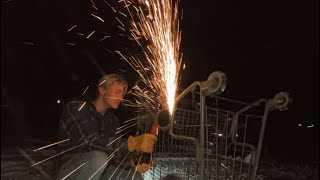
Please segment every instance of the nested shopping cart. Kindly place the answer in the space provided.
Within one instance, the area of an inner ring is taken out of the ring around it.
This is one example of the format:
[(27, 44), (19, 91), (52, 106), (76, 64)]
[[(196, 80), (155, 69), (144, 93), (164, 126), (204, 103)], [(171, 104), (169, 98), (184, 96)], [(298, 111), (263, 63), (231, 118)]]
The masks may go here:
[[(288, 94), (284, 92), (280, 92), (271, 99), (260, 99), (252, 103), (245, 103), (217, 96), (224, 91), (226, 84), (226, 78), (224, 73), (219, 71), (211, 74), (206, 82), (195, 82), (177, 96), (175, 109), (171, 118), (166, 111), (161, 111), (155, 115), (161, 130), (158, 135), (158, 139), (153, 156), (155, 163), (151, 170), (143, 174), (144, 179), (251, 179), (255, 179), (259, 162), (268, 113), (275, 109), (285, 110), (290, 100)], [(147, 121), (150, 117), (140, 114), (141, 122)]]

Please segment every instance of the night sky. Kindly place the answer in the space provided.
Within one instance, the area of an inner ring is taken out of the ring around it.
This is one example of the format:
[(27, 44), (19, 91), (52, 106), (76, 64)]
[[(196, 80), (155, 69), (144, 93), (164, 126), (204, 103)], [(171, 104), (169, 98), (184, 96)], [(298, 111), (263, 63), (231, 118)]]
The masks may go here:
[[(182, 73), (181, 87), (185, 88), (195, 81), (204, 81), (212, 71), (220, 70), (226, 74), (228, 81), (226, 91), (220, 96), (247, 102), (252, 102), (261, 98), (271, 98), (280, 91), (288, 91), (293, 101), (286, 112), (271, 112), (268, 122), (265, 141), (274, 157), (286, 157), (290, 159), (315, 160), (318, 156), (319, 115), (318, 110), (318, 57), (318, 45), (319, 41), (318, 30), (318, 5), (316, 0), (306, 1), (291, 0), (279, 1), (244, 1), (182, 0), (181, 5), (184, 9), (183, 20), (181, 24), (182, 36), (181, 49), (186, 68)], [(117, 34), (116, 22), (110, 8), (102, 1), (95, 1), (99, 11), (93, 9), (90, 0), (32, 0), (28, 1), (14, 0), (2, 1), (1, 14), (1, 146), (18, 145), (24, 138), (33, 138), (54, 141), (62, 106), (56, 100), (66, 101), (81, 94), (87, 86), (92, 86), (101, 75), (102, 71), (106, 73), (122, 72), (123, 69), (131, 87), (138, 77), (126, 63), (107, 51), (126, 45), (126, 40), (119, 38), (111, 38), (99, 43), (103, 36)], [(94, 10), (106, 21), (102, 23), (89, 14)], [(66, 31), (77, 23), (77, 27), (72, 31)], [(86, 38), (94, 29), (95, 33), (90, 38)], [(75, 33), (85, 34), (81, 37)], [(100, 69), (95, 64), (99, 64)]]

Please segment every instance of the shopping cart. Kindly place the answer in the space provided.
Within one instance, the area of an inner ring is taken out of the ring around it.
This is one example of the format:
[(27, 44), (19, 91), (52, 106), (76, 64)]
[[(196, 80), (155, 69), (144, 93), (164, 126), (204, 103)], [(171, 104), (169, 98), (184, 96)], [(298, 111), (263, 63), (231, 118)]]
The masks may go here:
[[(260, 99), (253, 103), (245, 103), (217, 96), (219, 94), (224, 91), (226, 84), (226, 79), (224, 73), (220, 72), (214, 72), (209, 77), (207, 81), (193, 83), (176, 98), (176, 107), (172, 116), (163, 116), (169, 112), (162, 111), (152, 117), (156, 118), (162, 131), (159, 132), (158, 139), (153, 156), (154, 166), (147, 172), (143, 174), (144, 179), (255, 179), (259, 162), (260, 154), (263, 142), (263, 138), (267, 120), (268, 112), (275, 109), (285, 110), (290, 100), (288, 94), (284, 92), (280, 92), (273, 99)], [(144, 118), (141, 122), (147, 121), (148, 118)], [(196, 87), (200, 87), (200, 91), (197, 92)], [(150, 117), (150, 115), (144, 116), (139, 117)]]

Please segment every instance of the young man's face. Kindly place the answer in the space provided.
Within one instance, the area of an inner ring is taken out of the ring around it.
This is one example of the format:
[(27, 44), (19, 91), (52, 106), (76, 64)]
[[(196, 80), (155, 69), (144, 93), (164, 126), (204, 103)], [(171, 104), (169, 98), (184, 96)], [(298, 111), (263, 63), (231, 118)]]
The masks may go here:
[(117, 109), (120, 104), (123, 97), (124, 93), (125, 86), (122, 83), (118, 82), (114, 82), (110, 87), (106, 89), (106, 91), (103, 96), (104, 101), (110, 108)]

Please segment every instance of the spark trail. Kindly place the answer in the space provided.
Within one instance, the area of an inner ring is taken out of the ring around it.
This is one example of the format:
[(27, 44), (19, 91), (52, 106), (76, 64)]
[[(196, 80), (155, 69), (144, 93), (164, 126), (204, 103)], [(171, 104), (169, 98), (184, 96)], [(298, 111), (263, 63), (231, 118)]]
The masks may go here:
[(82, 164), (76, 168), (64, 177), (60, 180), (62, 180), (66, 179), (68, 177), (72, 174), (79, 169), (84, 165), (87, 163), (84, 163)]
[(133, 2), (129, 1), (119, 1), (126, 8), (130, 18), (130, 30), (129, 39), (132, 39), (142, 50), (142, 57), (138, 57), (135, 55), (132, 56), (130, 52), (124, 53), (120, 51), (114, 51), (118, 55), (128, 63), (139, 75), (144, 83), (148, 88), (148, 90), (135, 87), (136, 89), (132, 94), (136, 96), (141, 97), (152, 107), (156, 107), (160, 103), (162, 107), (160, 108), (168, 109), (171, 114), (173, 113), (175, 94), (178, 87), (179, 75), (181, 64), (182, 55), (180, 53), (181, 32), (179, 28), (179, 24), (178, 1), (158, 0), (137, 0)]
[[(114, 171), (111, 175), (109, 179), (107, 180), (110, 180), (114, 175), (119, 168), (121, 164), (124, 164), (122, 163), (126, 160), (127, 156), (131, 153), (129, 151), (124, 158), (122, 160)], [(129, 161), (127, 161), (126, 166), (128, 162)]]
[(71, 140), (70, 139), (67, 139), (54, 143), (44, 146), (34, 150), (32, 151), (34, 152), (47, 148), (64, 142)]

